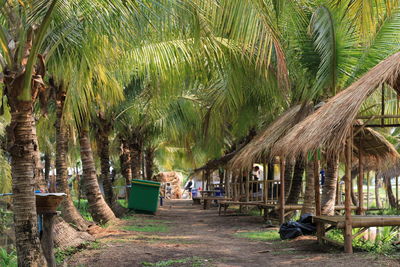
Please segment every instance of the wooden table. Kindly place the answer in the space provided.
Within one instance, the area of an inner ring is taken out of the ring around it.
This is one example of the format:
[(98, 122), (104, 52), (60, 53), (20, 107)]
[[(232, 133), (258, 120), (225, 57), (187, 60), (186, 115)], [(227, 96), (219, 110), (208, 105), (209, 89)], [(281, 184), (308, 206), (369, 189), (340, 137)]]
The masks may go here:
[(205, 210), (210, 208), (211, 206), (212, 201), (222, 201), (220, 200), (225, 201), (232, 200), (231, 198), (221, 197), (204, 197), (202, 198), (203, 202), (203, 209)]

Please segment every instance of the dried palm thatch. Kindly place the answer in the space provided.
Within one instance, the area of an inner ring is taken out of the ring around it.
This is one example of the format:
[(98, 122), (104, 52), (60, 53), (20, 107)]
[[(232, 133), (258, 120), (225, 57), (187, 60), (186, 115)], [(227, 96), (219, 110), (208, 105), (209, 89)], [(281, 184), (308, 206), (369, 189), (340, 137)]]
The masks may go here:
[(396, 177), (400, 176), (400, 162), (399, 160), (396, 164), (384, 171), (380, 171), (378, 174), (379, 177), (388, 177), (393, 178), (391, 177)]
[(370, 128), (364, 128), (360, 131), (356, 131), (354, 137), (354, 146), (353, 151), (355, 156), (358, 158), (359, 152), (361, 150), (365, 158), (366, 168), (368, 166), (374, 170), (382, 169), (386, 169), (392, 166), (396, 162), (400, 159), (400, 155), (392, 144), (383, 136), (378, 132)]
[(294, 156), (297, 154), (304, 154), (310, 151), (314, 151), (320, 147), (324, 147), (329, 152), (338, 152), (343, 150), (345, 142), (362, 103), (380, 86), (385, 83), (390, 85), (398, 91), (400, 82), (399, 78), (400, 66), (400, 51), (381, 62), (368, 72), (361, 78), (346, 89), (334, 96), (322, 107), (291, 129), (286, 136), (279, 140), (274, 148), (273, 154), (288, 156)]
[(310, 103), (303, 105), (295, 105), (284, 113), (273, 122), (263, 131), (250, 141), (242, 150), (237, 153), (229, 163), (229, 167), (233, 169), (247, 169), (252, 168), (252, 164), (263, 159), (270, 159), (270, 153), (272, 148), (279, 139), (289, 130), (312, 112), (312, 105)]

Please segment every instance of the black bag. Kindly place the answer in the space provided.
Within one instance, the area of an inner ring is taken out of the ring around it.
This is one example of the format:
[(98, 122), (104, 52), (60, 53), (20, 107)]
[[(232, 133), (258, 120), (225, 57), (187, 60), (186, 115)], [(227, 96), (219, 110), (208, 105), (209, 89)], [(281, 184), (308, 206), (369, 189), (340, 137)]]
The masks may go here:
[(279, 231), (281, 239), (292, 239), (302, 235), (311, 235), (315, 233), (316, 231), (316, 225), (312, 223), (312, 216), (309, 214), (305, 214), (296, 222), (292, 221), (282, 224)]

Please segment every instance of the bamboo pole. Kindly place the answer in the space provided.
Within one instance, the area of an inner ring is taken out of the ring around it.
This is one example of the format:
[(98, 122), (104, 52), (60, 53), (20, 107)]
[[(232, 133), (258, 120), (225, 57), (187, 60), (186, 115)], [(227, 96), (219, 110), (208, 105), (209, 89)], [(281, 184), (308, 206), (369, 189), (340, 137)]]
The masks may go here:
[(250, 192), (249, 179), (249, 175), (247, 171), (245, 178), (246, 178), (245, 183), (246, 202), (249, 202), (250, 198)]
[(363, 142), (362, 141), (362, 135), (360, 138), (359, 161), (359, 169), (358, 182), (357, 187), (358, 185), (358, 207), (357, 214), (359, 215), (363, 215), (364, 213), (363, 204), (364, 200), (363, 193), (363, 189), (364, 169), (364, 157), (362, 147)]
[(263, 164), (263, 199), (265, 204), (267, 204), (268, 196), (268, 192), (267, 177), (266, 160), (264, 157)]
[(368, 170), (367, 175), (367, 204), (366, 208), (368, 211), (369, 207), (370, 193), (370, 173)]
[(227, 197), (229, 198), (231, 194), (230, 193), (230, 171), (227, 169), (226, 168), (224, 172), (225, 178), (225, 183), (224, 190)]
[(351, 183), (352, 151), (352, 131), (351, 131), (348, 139), (346, 144), (345, 153), (346, 162), (345, 163), (345, 221), (344, 238), (345, 242), (344, 243), (344, 247), (345, 253), (353, 253), (352, 244), (352, 229), (351, 204)]
[(321, 205), (320, 188), (319, 173), (319, 169), (318, 154), (316, 150), (314, 153), (313, 159), (314, 157), (314, 182), (315, 200), (315, 208), (316, 216), (320, 216), (321, 214)]
[(286, 163), (284, 158), (282, 156), (280, 159), (280, 183), (279, 202), (280, 206), (279, 215), (280, 224), (283, 224), (284, 222), (285, 208), (285, 204), (284, 183), (285, 169), (285, 165)]
[(396, 181), (396, 207), (397, 211), (399, 209), (399, 205), (398, 192), (398, 176), (395, 177)]

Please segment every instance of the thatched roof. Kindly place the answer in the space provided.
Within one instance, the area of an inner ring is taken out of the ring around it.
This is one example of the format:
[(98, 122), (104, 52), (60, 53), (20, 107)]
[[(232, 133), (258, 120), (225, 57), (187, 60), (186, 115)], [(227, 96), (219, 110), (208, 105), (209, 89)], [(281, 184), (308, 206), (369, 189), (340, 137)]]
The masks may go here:
[(378, 176), (383, 177), (388, 177), (393, 178), (391, 177), (396, 177), (400, 176), (400, 162), (396, 162), (398, 163), (392, 166), (392, 167), (387, 169), (387, 170), (379, 172), (378, 175)]
[[(385, 167), (386, 168), (394, 163), (400, 159), (400, 156), (395, 148), (386, 138), (376, 131), (370, 128), (364, 128), (359, 132), (356, 131), (354, 138), (354, 155), (358, 158), (360, 148), (362, 150), (363, 154), (366, 158), (367, 165), (372, 165), (376, 169)], [(362, 143), (359, 142), (362, 138)]]
[(268, 126), (268, 127), (255, 137), (241, 150), (234, 156), (230, 163), (230, 168), (237, 169), (247, 169), (252, 168), (252, 164), (257, 161), (260, 162), (264, 158), (270, 158), (270, 153), (273, 146), (284, 134), (308, 115), (311, 113), (312, 109), (311, 103), (307, 105), (296, 105), (289, 109)]
[(211, 160), (201, 167), (194, 170), (194, 174), (195, 173), (205, 170), (215, 170), (222, 166), (226, 165), (234, 156), (237, 152), (237, 150), (220, 157), (221, 158)]
[(290, 130), (287, 135), (280, 140), (274, 147), (274, 153), (278, 155), (292, 156), (310, 151), (314, 151), (320, 147), (323, 147), (331, 152), (337, 152), (343, 149), (347, 137), (361, 106), (365, 99), (384, 83), (392, 85), (395, 89), (399, 89), (400, 56), (400, 52), (389, 57), (377, 65), (349, 87), (330, 99), (325, 105), (299, 123)]

